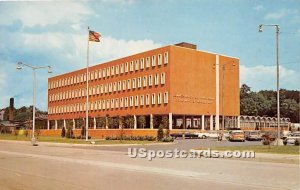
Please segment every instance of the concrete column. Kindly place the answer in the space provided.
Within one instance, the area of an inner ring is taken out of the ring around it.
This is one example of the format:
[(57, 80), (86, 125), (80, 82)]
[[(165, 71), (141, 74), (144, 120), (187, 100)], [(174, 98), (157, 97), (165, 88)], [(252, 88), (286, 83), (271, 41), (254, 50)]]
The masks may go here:
[(58, 127), (57, 126), (57, 120), (55, 120), (55, 129), (56, 131)]
[(210, 115), (210, 130), (213, 130), (213, 115)]
[(169, 130), (172, 130), (172, 122), (173, 124), (172, 119), (172, 113), (169, 113), (169, 121), (168, 119), (169, 123)]
[(94, 129), (96, 129), (96, 118), (94, 116), (94, 121), (93, 119), (94, 125)]
[(206, 116), (202, 115), (201, 122), (201, 129), (204, 130), (205, 129), (204, 126), (205, 123), (204, 122), (205, 117)]
[(108, 129), (108, 117), (105, 117), (106, 123), (105, 128)]
[(64, 118), (63, 122), (63, 126), (66, 130), (66, 120)]
[(151, 129), (155, 128), (153, 126), (153, 114), (150, 114), (150, 129)]
[(50, 128), (50, 122), (51, 121), (47, 120), (47, 130), (51, 129)]
[(135, 114), (134, 117), (134, 129), (137, 129), (137, 118)]
[(73, 129), (74, 131), (76, 126), (75, 125), (75, 119), (73, 119)]
[(220, 87), (219, 82), (219, 55), (216, 55), (216, 65), (215, 63), (216, 67), (216, 111), (215, 122), (216, 120), (215, 124), (216, 122), (215, 126), (215, 130), (219, 130), (219, 106), (220, 108), (219, 103), (219, 85)]
[(238, 116), (237, 119), (237, 128), (240, 128), (240, 116)]

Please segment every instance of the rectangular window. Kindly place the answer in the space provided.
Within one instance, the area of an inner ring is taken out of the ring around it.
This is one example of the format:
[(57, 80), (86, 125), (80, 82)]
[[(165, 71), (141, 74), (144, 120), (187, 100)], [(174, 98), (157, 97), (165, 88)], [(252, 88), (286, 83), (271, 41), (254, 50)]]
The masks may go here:
[(98, 72), (98, 76), (100, 80), (102, 77), (102, 70), (101, 68)]
[(135, 71), (138, 71), (139, 69), (139, 61), (137, 60), (135, 60)]
[(110, 109), (110, 102), (109, 98), (106, 102), (106, 108), (109, 109)]
[(147, 77), (145, 75), (143, 78), (143, 87), (146, 87), (147, 85)]
[[(95, 80), (99, 79), (98, 78), (98, 71), (96, 69), (95, 74)], [(74, 82), (76, 83), (75, 80)], [(74, 77), (74, 79), (75, 79), (75, 78)]]
[(123, 62), (120, 66), (120, 74), (123, 74), (124, 72), (124, 66)]
[(158, 54), (158, 65), (162, 65), (162, 54)]
[(150, 66), (150, 57), (146, 57), (146, 68), (149, 68)]
[(126, 89), (126, 80), (123, 80), (122, 85), (123, 87), (123, 91), (127, 90)]
[(131, 89), (131, 80), (129, 78), (127, 81), (127, 89)]
[(118, 81), (118, 91), (122, 91), (121, 90), (122, 85), (121, 87), (121, 81)]
[(119, 65), (116, 65), (115, 70), (115, 74), (118, 75), (119, 73)]
[(140, 105), (143, 106), (144, 104), (144, 95), (141, 95), (140, 98)]
[(101, 100), (99, 101), (98, 102), (98, 110), (101, 110), (102, 108)]
[(104, 93), (107, 93), (108, 91), (108, 85), (106, 83), (104, 86)]
[(125, 73), (129, 72), (128, 71), (128, 62), (126, 62), (125, 65)]
[(112, 90), (112, 83), (109, 83), (109, 91), (111, 94)]
[(120, 108), (123, 108), (124, 106), (124, 101), (122, 96), (120, 99)]
[(113, 84), (113, 91), (116, 92), (117, 90), (117, 83), (115, 81)]
[(142, 84), (141, 79), (141, 77), (138, 77), (137, 83), (137, 87), (140, 88), (141, 88), (141, 82)]
[(146, 105), (149, 105), (150, 101), (149, 100), (150, 97), (149, 96), (151, 95), (147, 94), (146, 95)]
[(136, 78), (132, 79), (132, 89), (135, 89), (136, 87), (136, 79), (134, 79)]
[(133, 101), (133, 96), (131, 96), (130, 99), (130, 107), (133, 107), (133, 103), (134, 99)]
[(114, 99), (111, 99), (111, 107), (113, 110), (114, 106)]
[(92, 71), (91, 74), (91, 80), (94, 80), (94, 71)]
[(106, 70), (106, 76), (109, 77), (111, 73), (110, 72), (110, 68), (109, 66)]
[(156, 65), (156, 56), (154, 54), (152, 57), (152, 67), (155, 67)]
[(167, 104), (168, 102), (168, 92), (165, 92), (164, 95), (164, 103)]
[(144, 69), (144, 58), (141, 58), (140, 61), (140, 69)]
[(130, 72), (132, 72), (134, 70), (133, 61), (131, 61), (130, 64)]
[(128, 97), (125, 97), (125, 102), (124, 100), (125, 108), (129, 107), (128, 106)]
[(103, 95), (104, 91), (103, 83), (100, 88), (101, 95), (102, 93)]
[(115, 72), (114, 67), (113, 65), (111, 68), (111, 76), (114, 76)]
[(104, 99), (102, 102), (102, 110), (105, 110), (106, 108), (106, 101)]
[(148, 85), (151, 86), (152, 86), (152, 75), (149, 75), (148, 79), (149, 77), (148, 81)]
[(157, 103), (160, 104), (162, 103), (162, 100), (161, 93), (158, 93), (157, 98)]
[(135, 103), (134, 101), (135, 106), (138, 106), (139, 104), (139, 96), (137, 96), (139, 95), (135, 96)]
[(117, 97), (115, 100), (115, 108), (119, 108), (119, 99)]
[(165, 84), (165, 73), (161, 73), (161, 77), (160, 80), (161, 84)]
[(97, 87), (96, 94), (98, 94), (99, 96), (100, 92), (100, 86), (98, 85)]
[(164, 64), (168, 64), (168, 52), (165, 52), (164, 55)]
[(159, 84), (159, 75), (157, 74), (155, 74), (154, 80), (154, 84), (157, 85)]
[(103, 69), (102, 72), (102, 77), (105, 78), (106, 76), (106, 69)]
[(155, 93), (153, 93), (151, 99), (151, 104), (154, 105), (156, 104)]

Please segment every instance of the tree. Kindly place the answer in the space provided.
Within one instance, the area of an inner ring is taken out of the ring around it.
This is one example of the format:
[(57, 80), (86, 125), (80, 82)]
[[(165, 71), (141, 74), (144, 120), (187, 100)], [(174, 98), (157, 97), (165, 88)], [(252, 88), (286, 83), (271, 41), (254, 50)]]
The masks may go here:
[(72, 127), (68, 127), (67, 130), (66, 134), (66, 138), (72, 138), (73, 136), (73, 131)]
[(138, 122), (139, 126), (142, 126), (140, 127), (144, 128), (146, 124), (146, 120), (145, 116), (139, 116), (138, 118)]
[(242, 84), (241, 88), (240, 89), (240, 95), (242, 99), (244, 97), (247, 96), (248, 93), (251, 92), (251, 88), (245, 84)]
[(160, 125), (157, 132), (157, 140), (160, 141), (163, 139), (164, 135), (163, 127), (164, 126)]
[(126, 115), (125, 118), (125, 122), (124, 120), (126, 127), (127, 128), (133, 128), (134, 124), (134, 119), (132, 115)]
[(161, 120), (161, 123), (160, 124), (164, 127), (162, 128), (167, 129), (169, 125), (169, 121), (167, 120), (169, 120), (167, 116), (163, 116)]
[(61, 132), (61, 136), (62, 138), (66, 137), (66, 132), (65, 127), (63, 127)]

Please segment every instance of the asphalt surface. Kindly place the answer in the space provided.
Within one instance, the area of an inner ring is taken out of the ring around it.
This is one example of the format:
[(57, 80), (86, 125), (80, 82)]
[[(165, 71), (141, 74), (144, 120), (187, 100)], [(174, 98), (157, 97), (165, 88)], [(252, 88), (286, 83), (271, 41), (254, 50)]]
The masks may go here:
[[(94, 147), (90, 148), (86, 147), (71, 147), (42, 145), (34, 147), (27, 142), (18, 143), (14, 142), (0, 141), (0, 190), (9, 190), (28, 189), (32, 190), (47, 189), (73, 190), (82, 189), (171, 189), (226, 189), (230, 190), (239, 189), (299, 189), (299, 165), (295, 164), (288, 164), (239, 160), (204, 158), (159, 158), (149, 161), (143, 158), (130, 158), (124, 150), (129, 147)], [(199, 147), (199, 142), (204, 147), (206, 143), (214, 147), (213, 143), (208, 140), (187, 140), (185, 141), (180, 141), (176, 144), (166, 145), (155, 145), (145, 146), (154, 149), (164, 148), (171, 149), (175, 147), (187, 148), (188, 147)], [(234, 145), (242, 144), (241, 142)]]

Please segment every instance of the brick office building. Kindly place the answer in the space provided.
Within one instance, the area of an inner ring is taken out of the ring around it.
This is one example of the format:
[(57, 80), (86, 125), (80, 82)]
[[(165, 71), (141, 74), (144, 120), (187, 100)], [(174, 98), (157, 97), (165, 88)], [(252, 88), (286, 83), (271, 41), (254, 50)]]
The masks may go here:
[[(94, 134), (98, 131), (109, 130), (118, 126), (108, 126), (107, 119), (105, 127), (99, 124), (101, 118), (115, 118), (132, 114), (134, 121), (133, 130), (140, 130), (144, 128), (150, 131), (158, 127), (153, 120), (167, 115), (170, 130), (182, 129), (217, 130), (221, 129), (222, 115), (225, 115), (226, 124), (237, 126), (240, 112), (239, 91), (239, 59), (227, 56), (197, 50), (195, 45), (186, 43), (174, 44), (108, 62), (91, 66), (87, 77), (85, 68), (53, 77), (48, 79), (48, 129), (59, 129), (67, 125), (72, 125), (74, 129), (79, 128), (78, 124), (85, 118), (86, 87), (86, 79), (89, 78), (89, 127)], [(146, 119), (146, 126), (140, 126), (138, 120), (141, 115)]]

